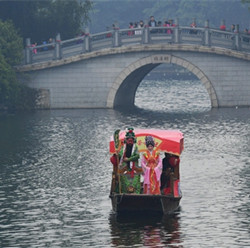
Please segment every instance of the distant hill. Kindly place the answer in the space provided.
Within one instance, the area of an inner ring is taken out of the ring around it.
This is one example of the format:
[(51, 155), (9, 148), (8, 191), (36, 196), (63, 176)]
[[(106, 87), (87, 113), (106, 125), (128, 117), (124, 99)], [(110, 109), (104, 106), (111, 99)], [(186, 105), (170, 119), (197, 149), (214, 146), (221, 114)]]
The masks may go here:
[(127, 28), (130, 22), (147, 21), (151, 15), (154, 15), (156, 20), (164, 22), (165, 20), (179, 18), (180, 25), (190, 25), (194, 18), (198, 26), (203, 26), (207, 18), (210, 22), (210, 26), (215, 28), (220, 26), (221, 20), (225, 19), (227, 29), (230, 29), (231, 24), (239, 24), (241, 31), (248, 27), (250, 30), (250, 14), (247, 4), (242, 4), (240, 0), (157, 0), (159, 1), (151, 0), (93, 0), (94, 3), (93, 10), (91, 17), (90, 31), (93, 33), (97, 32), (101, 32), (112, 26), (115, 21), (118, 21), (120, 28)]

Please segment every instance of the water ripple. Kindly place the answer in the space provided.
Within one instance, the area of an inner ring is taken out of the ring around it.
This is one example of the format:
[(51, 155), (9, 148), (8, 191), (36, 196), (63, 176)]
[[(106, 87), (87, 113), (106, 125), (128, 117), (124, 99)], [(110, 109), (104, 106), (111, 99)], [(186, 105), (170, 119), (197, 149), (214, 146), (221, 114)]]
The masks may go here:
[[(250, 208), (249, 192), (250, 184), (250, 124), (249, 109), (211, 109), (207, 93), (199, 81), (182, 83), (172, 81), (164, 84), (148, 82), (138, 90), (136, 98), (137, 108), (126, 110), (66, 110), (44, 111), (19, 115), (7, 116), (0, 121), (1, 138), (0, 147), (0, 247), (182, 247), (249, 247)], [(110, 199), (108, 199), (112, 167), (109, 161), (108, 144), (114, 129), (127, 127), (179, 129), (185, 134), (185, 149), (181, 158), (181, 186), (183, 194), (180, 210), (171, 216), (159, 217), (139, 216), (135, 218), (118, 218), (112, 213)]]

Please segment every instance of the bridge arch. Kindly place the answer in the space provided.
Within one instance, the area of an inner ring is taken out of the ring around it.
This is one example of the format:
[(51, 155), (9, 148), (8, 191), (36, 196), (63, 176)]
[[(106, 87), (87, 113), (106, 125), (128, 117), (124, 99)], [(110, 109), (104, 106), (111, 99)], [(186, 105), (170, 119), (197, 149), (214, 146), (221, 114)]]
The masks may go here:
[(218, 101), (217, 96), (212, 83), (202, 70), (189, 61), (179, 57), (173, 55), (167, 54), (157, 54), (149, 56), (140, 59), (126, 67), (117, 77), (114, 82), (109, 92), (107, 100), (107, 108), (114, 108), (120, 106), (134, 106), (134, 103), (136, 91), (140, 83), (147, 74), (156, 67), (162, 63), (166, 63), (175, 64), (185, 68), (196, 76), (203, 84), (208, 92), (212, 107), (218, 107)]

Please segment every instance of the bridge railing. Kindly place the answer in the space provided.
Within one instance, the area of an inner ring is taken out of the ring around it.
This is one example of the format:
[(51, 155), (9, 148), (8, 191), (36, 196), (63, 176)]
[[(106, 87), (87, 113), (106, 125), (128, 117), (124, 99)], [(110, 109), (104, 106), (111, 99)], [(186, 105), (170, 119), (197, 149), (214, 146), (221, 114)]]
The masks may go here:
[(227, 31), (222, 31), (218, 29), (209, 28), (209, 23), (207, 20), (204, 27), (192, 28), (188, 26), (179, 26), (179, 25), (168, 27), (150, 27), (146, 26), (142, 28), (124, 29), (115, 28), (112, 30), (95, 34), (89, 34), (87, 31), (84, 36), (77, 37), (72, 39), (61, 41), (60, 34), (58, 34), (52, 43), (36, 46), (31, 46), (30, 39), (26, 39), (25, 58), (24, 64), (29, 64), (61, 59), (93, 51), (97, 51), (102, 49), (115, 47), (141, 45), (146, 44), (193, 44), (211, 47), (221, 47), (244, 52), (250, 53), (250, 36), (244, 33), (239, 32), (239, 28), (238, 25), (235, 33)]

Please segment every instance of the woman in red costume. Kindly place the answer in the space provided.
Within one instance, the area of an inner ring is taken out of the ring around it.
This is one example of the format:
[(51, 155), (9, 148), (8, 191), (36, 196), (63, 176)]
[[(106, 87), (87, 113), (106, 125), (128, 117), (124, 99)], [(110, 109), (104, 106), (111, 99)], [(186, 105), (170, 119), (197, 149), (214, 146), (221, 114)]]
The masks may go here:
[(153, 139), (152, 136), (147, 136), (145, 139), (147, 150), (143, 155), (141, 161), (141, 165), (144, 172), (144, 184), (143, 182), (144, 190), (144, 194), (151, 194), (155, 195), (160, 194), (160, 180), (162, 169), (162, 164), (159, 151), (155, 150), (154, 148), (155, 144)]

